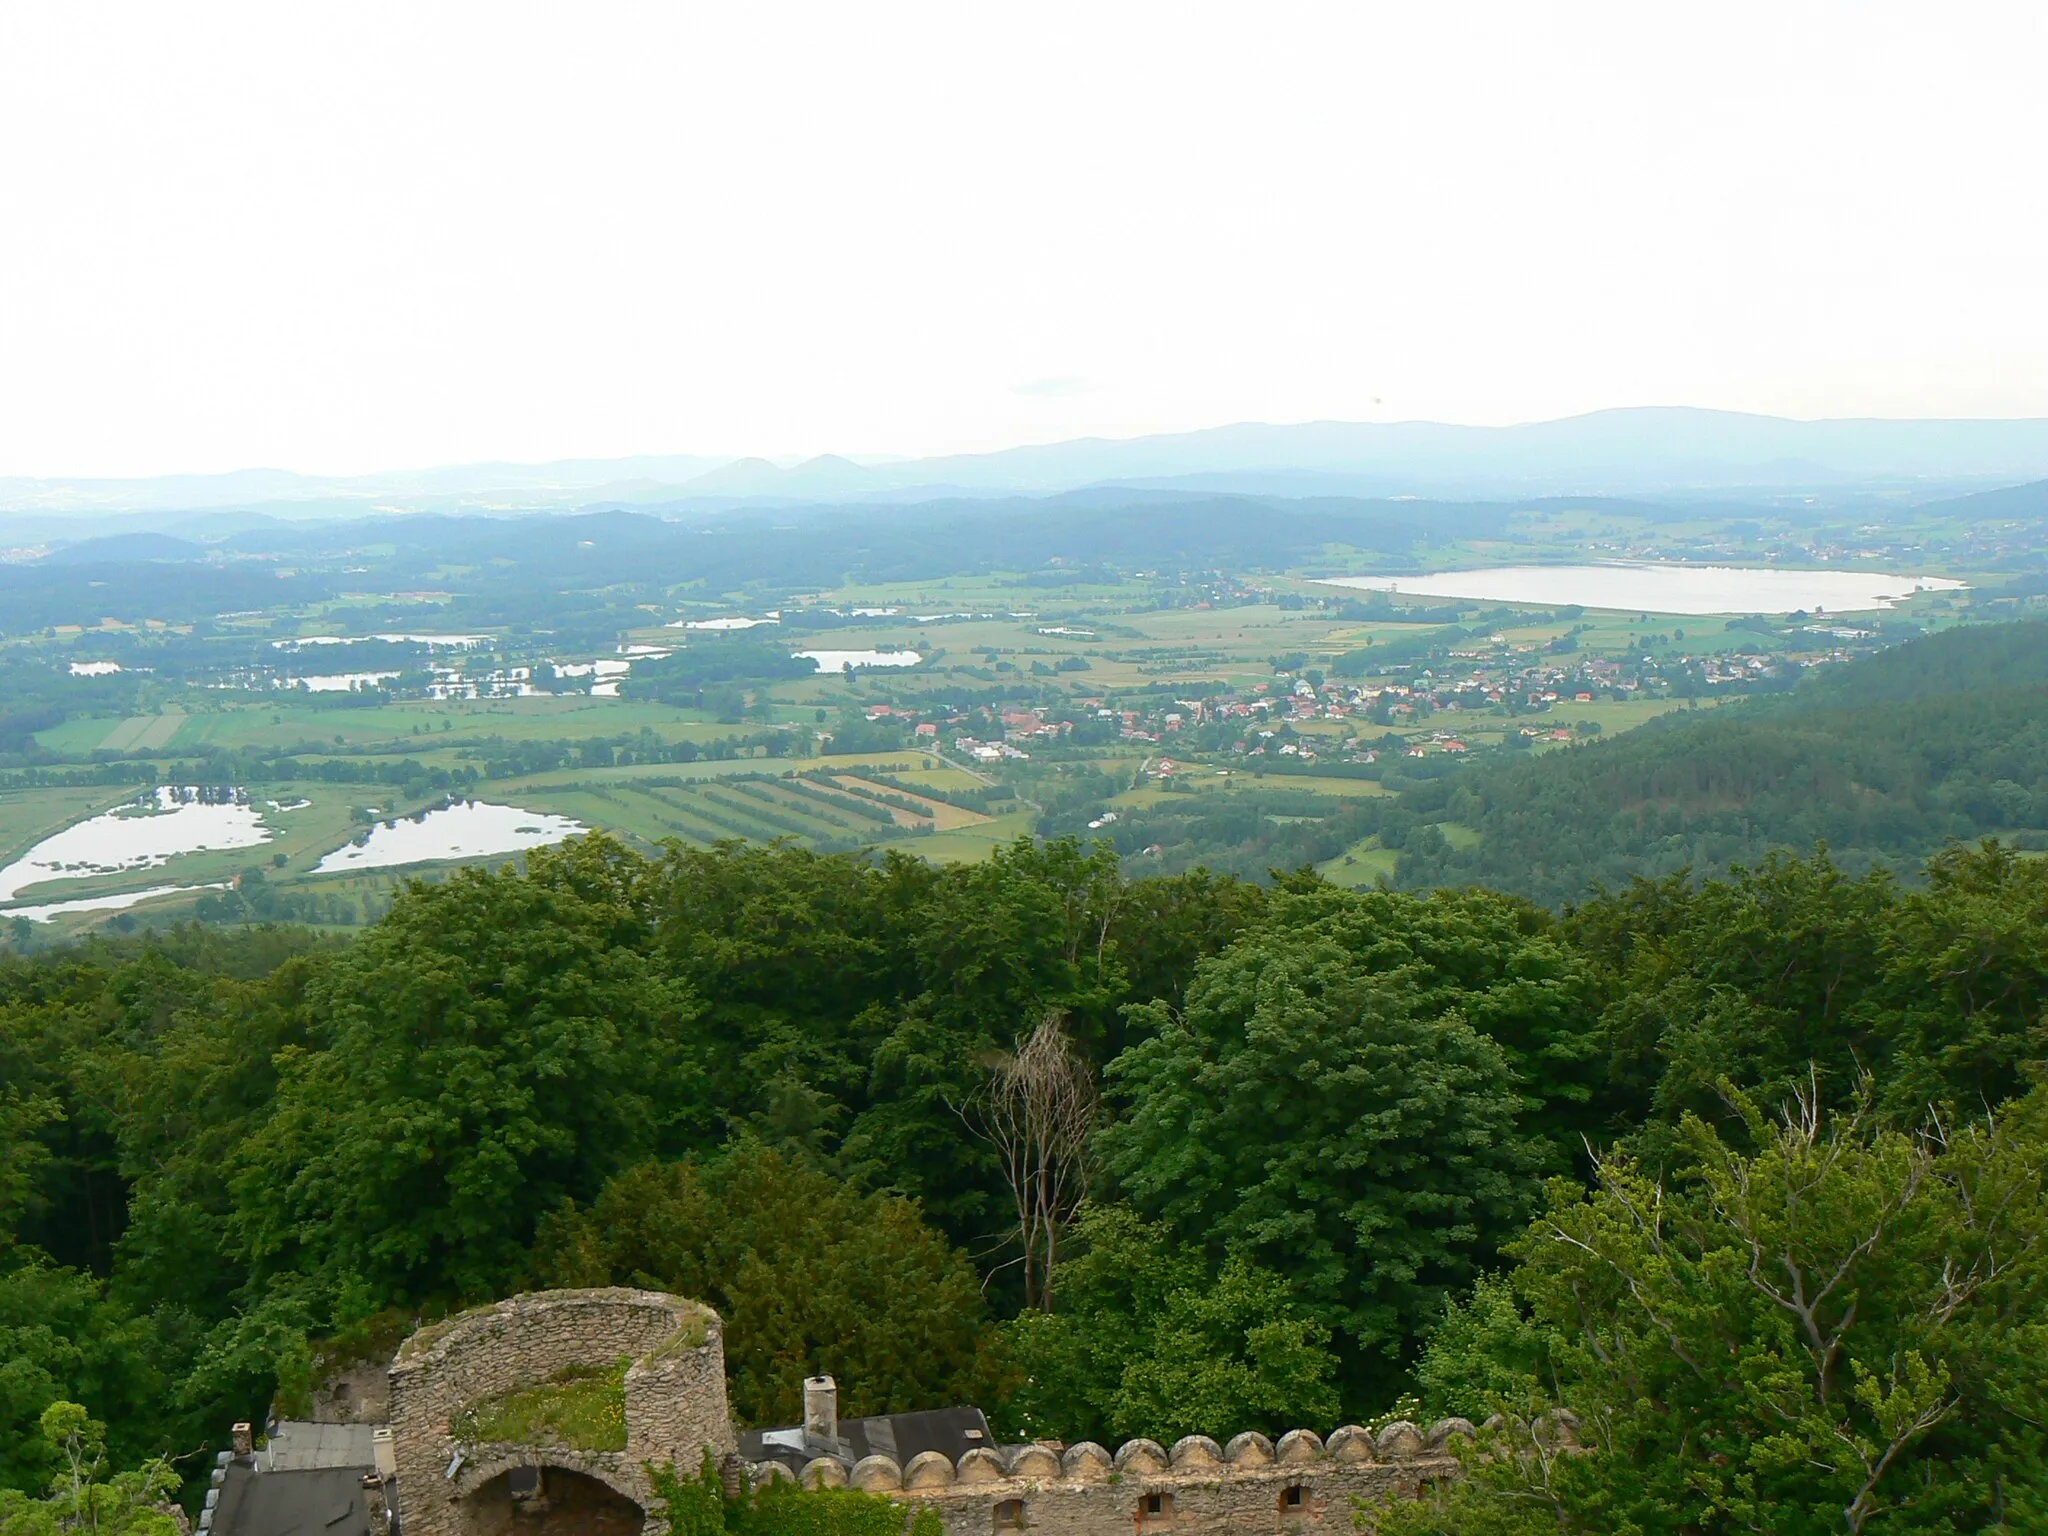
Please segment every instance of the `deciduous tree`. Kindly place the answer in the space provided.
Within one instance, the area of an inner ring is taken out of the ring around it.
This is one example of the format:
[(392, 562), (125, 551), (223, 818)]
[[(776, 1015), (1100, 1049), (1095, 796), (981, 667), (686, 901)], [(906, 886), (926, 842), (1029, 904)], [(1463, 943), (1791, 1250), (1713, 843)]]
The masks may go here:
[(1107, 1164), (1119, 1187), (1140, 1209), (1163, 1218), (1184, 1241), (1253, 1259), (1283, 1274), (1319, 1320), (1336, 1333), (1348, 1356), (1347, 1407), (1360, 1411), (1388, 1389), (1410, 1337), (1525, 1219), (1538, 1193), (1539, 1150), (1518, 1124), (1526, 1104), (1506, 1051), (1454, 1010), (1437, 1012), (1407, 967), (1378, 971), (1333, 936), (1263, 930), (1202, 965), (1182, 1015), (1155, 1004), (1141, 1013), (1155, 1033), (1114, 1061), (1107, 1073), (1124, 1113), (1103, 1132)]

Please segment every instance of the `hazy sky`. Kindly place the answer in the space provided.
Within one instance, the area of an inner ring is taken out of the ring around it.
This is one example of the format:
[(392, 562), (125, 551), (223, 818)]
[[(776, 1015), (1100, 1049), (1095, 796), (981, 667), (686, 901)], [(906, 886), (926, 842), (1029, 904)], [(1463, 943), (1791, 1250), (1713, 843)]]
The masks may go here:
[(265, 464), (320, 471), (639, 452), (926, 453), (1264, 419), (1525, 420), (1626, 403), (1688, 403), (1806, 415), (2048, 415), (2047, 5), (2028, 3), (1338, 3), (702, 4), (43, 4), (6, 0), (0, 28), (0, 474), (128, 474)]

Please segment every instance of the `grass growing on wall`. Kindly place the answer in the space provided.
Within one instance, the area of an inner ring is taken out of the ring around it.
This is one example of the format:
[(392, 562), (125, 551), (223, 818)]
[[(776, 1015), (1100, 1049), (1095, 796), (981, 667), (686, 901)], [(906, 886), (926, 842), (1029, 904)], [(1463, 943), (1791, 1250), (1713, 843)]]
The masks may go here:
[(631, 1358), (623, 1357), (610, 1367), (578, 1365), (563, 1368), (541, 1384), (497, 1395), (462, 1409), (450, 1426), (456, 1439), (473, 1444), (499, 1442), (562, 1446), (591, 1451), (621, 1451), (627, 1444), (624, 1382)]

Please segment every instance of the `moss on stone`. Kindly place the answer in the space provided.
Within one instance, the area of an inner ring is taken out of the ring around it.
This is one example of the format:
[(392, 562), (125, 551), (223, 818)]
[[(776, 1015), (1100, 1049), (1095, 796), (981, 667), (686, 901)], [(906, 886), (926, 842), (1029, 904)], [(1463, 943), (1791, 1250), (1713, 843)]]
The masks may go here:
[(411, 1334), (399, 1347), (397, 1358), (401, 1360), (412, 1359), (424, 1353), (466, 1319), (494, 1310), (497, 1303), (489, 1303), (446, 1316), (435, 1322), (423, 1325)]
[(708, 1340), (709, 1312), (699, 1308), (669, 1336), (645, 1355), (644, 1362), (651, 1363), (665, 1360), (702, 1347)]
[(623, 1356), (611, 1366), (573, 1365), (556, 1372), (545, 1382), (503, 1393), (464, 1407), (450, 1422), (454, 1438), (469, 1443), (506, 1443), (532, 1445), (555, 1445), (590, 1451), (622, 1451), (627, 1445), (624, 1380), (632, 1360)]

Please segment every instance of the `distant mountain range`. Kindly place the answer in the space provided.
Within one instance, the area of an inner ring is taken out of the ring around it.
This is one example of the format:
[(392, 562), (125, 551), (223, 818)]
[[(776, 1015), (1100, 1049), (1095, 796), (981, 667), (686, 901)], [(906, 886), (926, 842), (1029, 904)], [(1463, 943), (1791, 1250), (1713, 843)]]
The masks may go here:
[[(0, 478), (0, 506), (10, 538), (33, 539), (47, 518), (54, 537), (80, 513), (128, 514), (121, 527), (164, 526), (164, 513), (237, 513), (296, 519), (427, 510), (489, 512), (613, 505), (688, 510), (757, 504), (882, 501), (1048, 494), (1094, 486), (1295, 496), (1478, 496), (1864, 493), (1918, 501), (2048, 475), (2048, 420), (1795, 420), (1689, 408), (1630, 408), (1507, 428), (1408, 423), (1243, 424), (1135, 439), (1083, 439), (980, 454), (865, 462), (829, 454), (787, 467), (762, 459), (672, 455), (535, 464), (483, 464), (353, 477), (317, 477), (272, 470), (121, 480)], [(217, 531), (230, 531), (243, 520), (228, 516)]]

